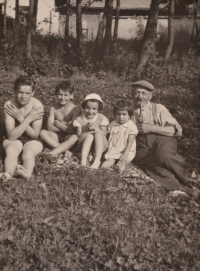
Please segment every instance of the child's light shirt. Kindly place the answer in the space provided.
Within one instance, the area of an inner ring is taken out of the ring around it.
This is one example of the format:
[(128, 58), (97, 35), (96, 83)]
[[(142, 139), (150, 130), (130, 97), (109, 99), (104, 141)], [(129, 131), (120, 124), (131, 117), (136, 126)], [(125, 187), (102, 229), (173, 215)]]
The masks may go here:
[[(83, 114), (75, 119), (73, 123), (74, 127), (82, 127), (86, 128), (88, 124), (93, 125), (103, 126), (107, 126), (109, 123), (109, 122), (108, 118), (103, 115), (104, 114), (99, 113), (95, 115), (94, 118), (90, 119), (89, 119), (84, 115)], [(82, 132), (85, 132), (85, 128)], [(88, 130), (89, 132), (89, 127)]]
[[(82, 115), (78, 117), (74, 120), (73, 125), (76, 127), (82, 127), (82, 134), (79, 136), (78, 147), (80, 147), (88, 132), (89, 133), (95, 133), (91, 131), (89, 125), (94, 125), (95, 127), (106, 126), (109, 124), (109, 120), (102, 114), (98, 113), (94, 118), (90, 119), (89, 119), (84, 115)], [(103, 151), (107, 151), (106, 150), (108, 147), (108, 142), (105, 136), (103, 134)]]
[[(136, 125), (135, 124), (135, 123), (130, 120), (123, 124), (120, 124), (115, 120), (109, 124), (108, 129), (108, 133), (110, 133), (109, 142), (109, 146), (108, 151), (105, 155), (105, 159), (113, 158), (114, 159), (120, 159), (120, 158), (125, 150), (127, 143), (129, 135), (135, 135), (135, 137), (138, 133), (138, 130)], [(128, 157), (131, 161), (135, 157), (136, 151), (136, 141), (134, 138), (134, 140), (129, 153)]]

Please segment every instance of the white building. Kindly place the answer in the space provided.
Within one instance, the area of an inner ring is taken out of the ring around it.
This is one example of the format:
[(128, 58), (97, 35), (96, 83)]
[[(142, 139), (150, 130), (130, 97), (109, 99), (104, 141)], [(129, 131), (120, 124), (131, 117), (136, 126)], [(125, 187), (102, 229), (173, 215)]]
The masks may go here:
[[(38, 0), (38, 4), (37, 23), (37, 30), (42, 32), (42, 34), (49, 34), (49, 30), (53, 34), (57, 34), (58, 32), (58, 24), (59, 20), (58, 19), (59, 14), (56, 12), (54, 12), (55, 5), (55, 1), (53, 0)], [(15, 0), (7, 0), (7, 8), (6, 12), (9, 17), (15, 18)], [(19, 0), (19, 6), (29, 6), (29, 0)], [(4, 3), (4, 0), (0, 0), (0, 3)]]

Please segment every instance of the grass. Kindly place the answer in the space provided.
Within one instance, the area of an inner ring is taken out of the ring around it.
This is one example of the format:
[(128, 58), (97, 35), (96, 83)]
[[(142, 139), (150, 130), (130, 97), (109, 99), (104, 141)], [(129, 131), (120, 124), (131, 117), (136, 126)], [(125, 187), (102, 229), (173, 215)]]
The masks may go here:
[[(198, 271), (200, 264), (200, 236), (199, 231), (200, 213), (199, 209), (200, 199), (192, 199), (185, 203), (176, 202), (160, 187), (139, 170), (138, 177), (125, 179), (109, 172), (85, 170), (70, 164), (62, 168), (58, 168), (42, 163), (37, 159), (33, 177), (29, 183), (15, 177), (11, 183), (0, 183), (0, 270), (21, 271), (38, 270), (42, 271), (105, 270), (122, 270), (163, 271), (171, 270)], [(197, 102), (198, 92), (188, 86), (183, 87), (179, 84), (162, 84), (162, 80), (154, 80), (153, 82), (157, 88), (155, 100), (167, 106), (176, 118), (184, 128), (183, 138), (179, 142), (179, 149), (183, 156), (187, 158), (189, 163), (198, 171), (199, 167), (199, 127), (197, 123), (198, 111)], [(112, 106), (117, 100), (129, 96), (130, 80), (122, 76), (120, 77), (111, 72), (84, 75), (84, 73), (78, 72), (72, 78), (76, 89), (75, 100), (78, 105), (86, 94), (94, 92), (100, 94), (105, 103), (104, 114), (112, 120)], [(40, 99), (48, 112), (49, 104), (54, 100), (53, 90), (59, 78), (45, 76), (38, 78), (37, 87), (35, 96)], [(1, 127), (3, 127), (3, 103), (12, 96), (12, 84), (21, 71), (14, 67), (12, 72), (2, 70), (0, 81), (1, 98), (0, 105)], [(4, 128), (0, 132), (1, 140), (4, 133)], [(3, 155), (1, 150), (1, 160)]]

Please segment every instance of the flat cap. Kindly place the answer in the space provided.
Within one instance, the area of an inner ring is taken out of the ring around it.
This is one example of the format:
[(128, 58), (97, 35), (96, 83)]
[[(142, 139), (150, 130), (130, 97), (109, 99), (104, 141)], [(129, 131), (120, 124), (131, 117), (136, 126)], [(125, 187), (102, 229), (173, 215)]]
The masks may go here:
[(148, 81), (142, 80), (140, 81), (139, 81), (132, 83), (132, 86), (135, 87), (140, 87), (148, 90), (149, 91), (153, 91), (154, 90), (154, 86), (150, 83)]

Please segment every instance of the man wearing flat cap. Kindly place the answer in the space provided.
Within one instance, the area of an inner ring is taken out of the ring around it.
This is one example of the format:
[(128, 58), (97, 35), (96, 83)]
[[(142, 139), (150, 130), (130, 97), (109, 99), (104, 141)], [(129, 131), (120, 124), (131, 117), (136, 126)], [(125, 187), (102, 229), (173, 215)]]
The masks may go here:
[(174, 195), (181, 195), (186, 198), (193, 193), (188, 184), (189, 179), (195, 175), (192, 170), (184, 160), (177, 152), (177, 138), (182, 135), (182, 128), (169, 112), (163, 105), (154, 103), (151, 102), (152, 94), (154, 90), (154, 86), (150, 83), (144, 80), (132, 83), (132, 95), (134, 102), (135, 108), (134, 121), (138, 128), (139, 133), (136, 139), (137, 144), (136, 155), (134, 162), (144, 169), (146, 173), (158, 181), (169, 191), (174, 191)]

